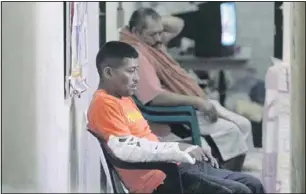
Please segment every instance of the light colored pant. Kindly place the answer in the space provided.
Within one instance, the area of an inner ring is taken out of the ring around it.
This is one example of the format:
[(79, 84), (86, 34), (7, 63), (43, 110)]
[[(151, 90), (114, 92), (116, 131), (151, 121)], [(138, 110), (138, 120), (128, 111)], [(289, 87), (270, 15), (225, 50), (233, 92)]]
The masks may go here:
[(219, 102), (215, 100), (210, 100), (215, 107), (217, 111), (221, 117), (218, 118), (217, 122), (213, 123), (209, 122), (205, 117), (203, 113), (198, 111), (197, 113), (198, 121), (200, 129), (200, 133), (203, 135), (210, 135), (216, 144), (220, 152), (222, 157), (225, 161), (234, 157), (242, 154), (248, 152), (248, 146), (253, 146), (251, 125), (250, 121), (246, 118), (242, 116), (230, 111), (222, 106), (221, 106)]

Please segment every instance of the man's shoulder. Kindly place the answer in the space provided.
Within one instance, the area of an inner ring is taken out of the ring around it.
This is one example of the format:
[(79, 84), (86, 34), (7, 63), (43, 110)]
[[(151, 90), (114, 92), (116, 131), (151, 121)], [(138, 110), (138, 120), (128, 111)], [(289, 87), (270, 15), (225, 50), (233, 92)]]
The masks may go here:
[(115, 108), (116, 109), (120, 108), (120, 105), (119, 100), (112, 96), (100, 91), (96, 91), (93, 97), (91, 102), (90, 109), (96, 109), (105, 110), (105, 111), (111, 108)]

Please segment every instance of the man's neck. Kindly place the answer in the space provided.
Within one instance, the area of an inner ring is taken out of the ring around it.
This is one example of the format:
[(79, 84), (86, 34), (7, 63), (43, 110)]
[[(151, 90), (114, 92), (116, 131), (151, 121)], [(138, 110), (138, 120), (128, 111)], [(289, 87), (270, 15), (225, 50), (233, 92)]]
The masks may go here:
[(104, 81), (100, 81), (98, 88), (98, 90), (102, 90), (101, 89), (103, 90), (108, 94), (117, 98), (121, 99), (121, 96), (116, 94), (116, 93), (112, 91), (113, 87), (111, 87), (103, 82)]

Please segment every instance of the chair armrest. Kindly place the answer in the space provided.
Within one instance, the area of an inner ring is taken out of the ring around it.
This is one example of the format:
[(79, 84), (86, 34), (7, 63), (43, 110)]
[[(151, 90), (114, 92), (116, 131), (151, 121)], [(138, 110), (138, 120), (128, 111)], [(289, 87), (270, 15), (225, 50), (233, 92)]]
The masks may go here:
[(170, 116), (162, 115), (164, 116), (156, 115), (150, 115), (146, 113), (142, 112), (143, 117), (148, 121), (150, 122), (164, 124), (185, 124), (189, 126), (191, 130), (192, 140), (193, 144), (195, 145), (202, 146), (201, 140), (201, 136), (198, 124), (197, 118), (196, 116), (176, 115), (168, 115)]
[(138, 106), (141, 111), (153, 114), (164, 115), (170, 114), (175, 115), (194, 115), (194, 111), (195, 109), (191, 106), (176, 106), (170, 107), (152, 106), (146, 106), (142, 105), (142, 107)]
[(151, 122), (165, 124), (189, 124), (191, 121), (191, 117), (193, 116), (183, 115), (161, 115), (163, 116), (157, 115), (153, 115), (143, 112), (142, 113), (143, 117), (148, 121)]
[(151, 106), (143, 105), (134, 95), (132, 98), (138, 107), (141, 111), (149, 114), (164, 115), (170, 115), (168, 114), (175, 115), (195, 115), (195, 109), (191, 106), (175, 106), (171, 107), (155, 106)]

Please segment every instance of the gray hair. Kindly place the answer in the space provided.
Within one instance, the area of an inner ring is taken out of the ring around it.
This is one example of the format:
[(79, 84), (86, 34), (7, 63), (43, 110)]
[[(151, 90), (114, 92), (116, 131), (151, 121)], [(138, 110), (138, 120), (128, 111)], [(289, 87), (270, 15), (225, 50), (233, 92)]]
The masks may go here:
[(140, 8), (133, 12), (133, 13), (130, 19), (129, 24), (129, 30), (131, 31), (134, 27), (141, 31), (142, 30), (145, 28), (146, 28), (146, 21), (147, 17), (150, 17), (155, 20), (160, 19), (161, 17), (154, 9), (150, 8)]

